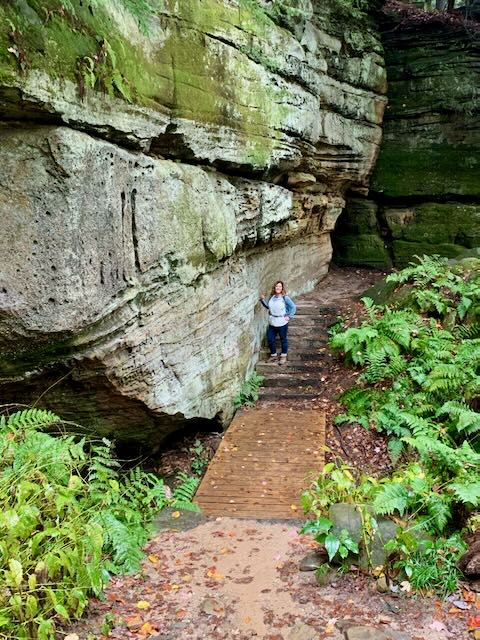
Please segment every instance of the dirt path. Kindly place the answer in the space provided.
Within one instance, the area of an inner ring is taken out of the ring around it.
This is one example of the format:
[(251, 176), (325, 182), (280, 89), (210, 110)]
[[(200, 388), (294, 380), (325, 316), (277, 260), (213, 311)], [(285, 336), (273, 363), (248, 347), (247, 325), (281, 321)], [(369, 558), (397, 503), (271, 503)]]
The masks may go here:
[[(462, 640), (468, 637), (465, 612), (454, 615), (448, 613), (450, 604), (431, 599), (417, 600), (404, 596), (378, 594), (374, 581), (356, 573), (337, 577), (327, 586), (319, 586), (313, 572), (300, 572), (298, 566), (301, 559), (312, 550), (311, 540), (298, 534), (298, 527), (291, 523), (273, 523), (226, 518), (205, 521), (186, 531), (165, 529), (150, 541), (141, 573), (133, 576), (114, 578), (106, 593), (106, 602), (92, 602), (89, 619), (77, 624), (71, 630), (83, 640), (92, 632), (95, 638), (101, 637), (99, 630), (106, 614), (113, 615), (114, 625), (108, 637), (113, 640), (140, 638), (156, 640), (228, 640), (233, 639), (292, 640), (343, 639), (345, 629), (359, 624), (396, 634), (391, 640)], [(178, 519), (170, 518), (170, 527), (180, 526), (183, 515)], [(375, 635), (367, 635), (363, 640), (377, 640)]]
[[(451, 603), (433, 599), (416, 600), (407, 594), (378, 593), (375, 581), (355, 571), (343, 576), (337, 575), (328, 586), (319, 586), (313, 572), (299, 572), (299, 563), (313, 548), (312, 540), (298, 533), (299, 523), (246, 520), (225, 518), (208, 519), (183, 513), (179, 517), (165, 510), (160, 517), (160, 531), (148, 544), (146, 557), (139, 575), (114, 577), (106, 592), (106, 601), (92, 601), (86, 619), (68, 629), (82, 640), (108, 637), (102, 634), (102, 623), (109, 619), (110, 640), (149, 638), (153, 640), (245, 640), (255, 638), (266, 640), (340, 640), (347, 637), (361, 640), (463, 640), (468, 638), (467, 619), (473, 612), (457, 610)], [(383, 439), (362, 429), (335, 430), (331, 417), (339, 410), (335, 398), (339, 391), (353, 383), (354, 375), (332, 359), (322, 399), (318, 404), (330, 417), (326, 440), (332, 449), (331, 456), (341, 455), (356, 467), (381, 470), (389, 466)], [(339, 315), (354, 320), (362, 312), (356, 298), (382, 274), (367, 270), (340, 269), (331, 273), (309, 297), (321, 303), (337, 306)], [(189, 440), (166, 453), (161, 466), (189, 470)], [(205, 436), (205, 449), (214, 450), (218, 436)], [(356, 625), (369, 626), (364, 635), (348, 635)]]

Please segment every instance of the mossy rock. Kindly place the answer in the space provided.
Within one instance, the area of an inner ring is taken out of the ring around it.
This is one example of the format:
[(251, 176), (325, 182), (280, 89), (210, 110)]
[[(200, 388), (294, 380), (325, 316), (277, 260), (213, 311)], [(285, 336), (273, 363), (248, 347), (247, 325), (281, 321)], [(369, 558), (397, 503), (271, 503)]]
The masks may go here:
[(356, 265), (381, 269), (390, 268), (391, 264), (391, 259), (384, 242), (379, 235), (370, 234), (335, 236), (333, 242), (334, 249), (333, 260), (337, 265)]
[(348, 531), (352, 540), (354, 540), (359, 546), (360, 552), (358, 560), (352, 558), (353, 561), (358, 561), (358, 564), (363, 568), (382, 566), (386, 563), (387, 555), (384, 546), (388, 541), (395, 538), (398, 526), (392, 521), (382, 516), (375, 515), (371, 507), (361, 507), (367, 510), (376, 520), (378, 528), (374, 537), (370, 542), (368, 553), (365, 547), (362, 524), (363, 520), (358, 506), (354, 504), (342, 503), (338, 503), (331, 506), (329, 510), (329, 518), (333, 522), (332, 533), (338, 536), (343, 529)]

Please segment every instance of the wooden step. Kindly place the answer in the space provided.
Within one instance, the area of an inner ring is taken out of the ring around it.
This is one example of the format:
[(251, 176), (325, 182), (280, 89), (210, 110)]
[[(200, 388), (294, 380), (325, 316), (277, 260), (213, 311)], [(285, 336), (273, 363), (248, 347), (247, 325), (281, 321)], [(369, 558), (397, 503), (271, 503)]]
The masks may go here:
[(263, 383), (263, 388), (276, 387), (284, 389), (304, 389), (314, 391), (321, 391), (324, 383), (320, 379), (320, 377), (313, 377), (297, 376), (285, 374), (286, 375), (274, 375), (266, 377)]
[(322, 394), (322, 389), (316, 389), (288, 388), (266, 387), (262, 387), (259, 392), (259, 400), (263, 401), (276, 402), (284, 400), (318, 400)]
[(291, 373), (301, 373), (301, 372), (313, 374), (317, 374), (318, 376), (322, 376), (326, 372), (326, 368), (322, 365), (321, 361), (311, 362), (304, 362), (301, 360), (293, 360), (289, 358), (286, 365), (281, 367), (278, 363), (276, 365), (268, 362), (259, 362), (256, 367), (256, 372), (265, 377), (269, 376), (270, 374), (278, 369), (286, 370)]

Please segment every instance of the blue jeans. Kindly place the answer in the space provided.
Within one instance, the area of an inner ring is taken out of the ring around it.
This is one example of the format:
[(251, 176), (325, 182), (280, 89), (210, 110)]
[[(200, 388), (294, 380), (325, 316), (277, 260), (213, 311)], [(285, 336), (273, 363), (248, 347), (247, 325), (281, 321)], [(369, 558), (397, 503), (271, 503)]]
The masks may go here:
[(270, 350), (271, 355), (276, 354), (276, 337), (277, 333), (280, 337), (281, 345), (281, 351), (284, 355), (288, 353), (288, 341), (287, 337), (288, 329), (288, 323), (280, 327), (276, 327), (268, 325), (267, 336), (268, 343)]

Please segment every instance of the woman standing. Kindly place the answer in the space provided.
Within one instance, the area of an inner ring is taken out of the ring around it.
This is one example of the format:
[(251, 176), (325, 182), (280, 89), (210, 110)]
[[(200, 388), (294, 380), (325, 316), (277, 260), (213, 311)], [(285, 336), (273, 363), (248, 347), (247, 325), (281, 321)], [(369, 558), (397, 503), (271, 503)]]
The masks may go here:
[(263, 295), (260, 299), (261, 304), (269, 310), (269, 324), (267, 334), (267, 338), (270, 351), (269, 362), (274, 363), (278, 362), (276, 350), (276, 339), (277, 333), (280, 337), (281, 347), (280, 364), (285, 364), (287, 359), (288, 349), (288, 325), (289, 321), (294, 315), (296, 311), (296, 306), (290, 297), (286, 295), (285, 284), (281, 281), (277, 281), (273, 286), (270, 297), (266, 300)]

